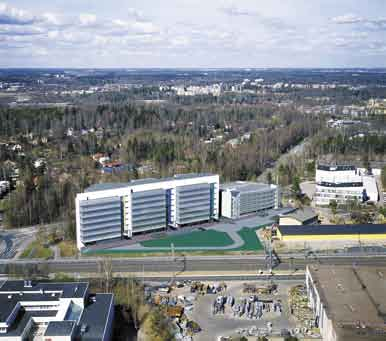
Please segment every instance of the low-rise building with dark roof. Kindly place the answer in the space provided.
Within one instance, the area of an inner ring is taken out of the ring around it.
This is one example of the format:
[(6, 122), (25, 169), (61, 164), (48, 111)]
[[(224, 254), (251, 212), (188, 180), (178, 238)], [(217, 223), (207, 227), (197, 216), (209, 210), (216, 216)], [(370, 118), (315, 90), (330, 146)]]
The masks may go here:
[(279, 218), (279, 225), (304, 225), (317, 224), (318, 222), (318, 216), (316, 212), (312, 209), (307, 207), (299, 209), (298, 209), (294, 211), (287, 214), (280, 215)]
[(114, 314), (113, 294), (91, 295), (88, 289), (90, 285), (86, 282), (58, 283), (29, 281), (31, 280), (19, 281), (8, 280), (0, 284), (0, 340), (13, 341), (20, 341), (28, 339), (36, 328), (43, 329), (44, 341), (90, 340), (97, 341), (106, 341), (111, 339), (111, 333)]
[(356, 241), (361, 240), (386, 240), (386, 224), (359, 224), (355, 225), (297, 225), (279, 226), (276, 231), (278, 239), (285, 242), (290, 241), (311, 241), (315, 240), (319, 241), (328, 240), (340, 240), (347, 241), (352, 240)]

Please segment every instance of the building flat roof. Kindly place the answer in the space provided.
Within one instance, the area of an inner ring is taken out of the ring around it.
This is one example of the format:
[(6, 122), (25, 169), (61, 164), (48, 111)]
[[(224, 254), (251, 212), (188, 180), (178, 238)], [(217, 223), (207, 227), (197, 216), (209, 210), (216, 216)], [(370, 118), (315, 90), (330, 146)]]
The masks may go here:
[(125, 183), (106, 183), (94, 184), (88, 187), (84, 192), (92, 192), (99, 191), (116, 189), (125, 188), (132, 186), (162, 182), (177, 180), (190, 179), (202, 177), (212, 176), (217, 175), (210, 173), (190, 173), (186, 174), (177, 174), (172, 177), (158, 178), (148, 178), (133, 180), (129, 182)]
[(318, 164), (317, 167), (318, 170), (333, 171), (355, 171), (356, 169), (357, 168), (353, 165), (342, 164), (338, 165), (326, 164)]
[(282, 235), (291, 235), (295, 236), (300, 235), (333, 235), (372, 234), (386, 234), (386, 224), (360, 224), (356, 225), (295, 225), (279, 226), (279, 230)]
[[(82, 341), (96, 341), (103, 340), (104, 334), (106, 331), (108, 320), (108, 316), (110, 312), (110, 307), (113, 311), (113, 294), (96, 294), (92, 297), (95, 297), (95, 301), (89, 301), (85, 307), (78, 325), (78, 329), (77, 334), (81, 336)], [(82, 326), (86, 327), (84, 333), (81, 333)]]
[(94, 184), (85, 189), (85, 192), (91, 192), (109, 190), (123, 188), (125, 188), (129, 186), (129, 183), (101, 183), (97, 184)]
[(9, 337), (21, 336), (25, 330), (25, 328), (29, 322), (33, 317), (55, 317), (59, 311), (55, 310), (33, 311), (26, 311), (23, 307), (18, 313), (15, 320), (14, 321), (8, 329), (6, 334), (5, 335)]
[(253, 182), (239, 181), (235, 181), (237, 182), (233, 182), (222, 184), (219, 189), (226, 190), (234, 190), (240, 192), (240, 193), (245, 192), (256, 191), (270, 189), (270, 185), (262, 183)]
[[(0, 322), (4, 322), (8, 318), (19, 301), (44, 301), (48, 302), (59, 301), (60, 298), (85, 298), (88, 287), (88, 282), (57, 283), (31, 282), (31, 286), (26, 286), (24, 281), (17, 281), (7, 280), (0, 288)], [(53, 294), (52, 291), (58, 292)]]
[(337, 332), (339, 341), (364, 340), (386, 340), (386, 334), (385, 322), (386, 312), (386, 267), (356, 266), (357, 267), (325, 265), (308, 266), (313, 283), (325, 308), (328, 318), (331, 319)]
[(75, 327), (76, 323), (75, 321), (52, 321), (50, 322), (49, 322), (48, 326), (44, 334), (44, 336), (69, 336), (73, 334), (73, 331)]
[(317, 213), (312, 209), (308, 207), (303, 207), (305, 208), (294, 210), (296, 211), (290, 212), (291, 213), (281, 215), (281, 217), (288, 217), (293, 218), (301, 222), (305, 222), (309, 220), (314, 219), (318, 217)]

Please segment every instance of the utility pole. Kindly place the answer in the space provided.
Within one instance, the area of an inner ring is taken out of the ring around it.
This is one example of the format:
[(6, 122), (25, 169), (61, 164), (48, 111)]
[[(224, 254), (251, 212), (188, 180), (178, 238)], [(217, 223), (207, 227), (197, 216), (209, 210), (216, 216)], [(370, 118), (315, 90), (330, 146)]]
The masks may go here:
[(144, 271), (145, 266), (143, 263), (142, 268), (142, 285), (144, 285), (145, 269)]
[(174, 243), (171, 243), (171, 248), (172, 258), (174, 262), (175, 260), (175, 256)]
[[(175, 261), (175, 256), (174, 247), (174, 243), (171, 243), (171, 247), (172, 259), (174, 263)], [(175, 280), (175, 275), (174, 264), (171, 266), (173, 266), (172, 273), (171, 284), (173, 284)]]
[(272, 266), (273, 262), (272, 257), (272, 249), (271, 238), (269, 238), (267, 245), (266, 253), (267, 253), (266, 257), (267, 269), (269, 272), (270, 274), (272, 271)]

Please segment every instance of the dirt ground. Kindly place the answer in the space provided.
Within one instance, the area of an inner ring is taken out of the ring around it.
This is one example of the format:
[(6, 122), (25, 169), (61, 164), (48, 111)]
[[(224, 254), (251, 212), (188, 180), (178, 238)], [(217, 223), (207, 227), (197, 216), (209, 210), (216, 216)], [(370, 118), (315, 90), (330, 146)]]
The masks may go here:
[[(226, 290), (216, 294), (197, 295), (194, 304), (193, 310), (185, 313), (192, 320), (198, 323), (201, 327), (202, 331), (194, 336), (194, 341), (210, 341), (217, 340), (219, 336), (233, 336), (237, 335), (237, 331), (244, 330), (248, 330), (254, 327), (261, 328), (266, 328), (268, 321), (272, 323), (273, 331), (280, 331), (284, 328), (286, 329), (295, 327), (295, 323), (289, 313), (288, 302), (288, 292), (290, 287), (300, 283), (299, 281), (285, 281), (278, 282), (277, 294), (268, 296), (257, 296), (261, 299), (267, 298), (272, 298), (276, 301), (281, 300), (283, 309), (281, 314), (270, 312), (264, 313), (261, 319), (249, 319), (245, 316), (240, 317), (234, 316), (231, 309), (227, 304), (224, 315), (221, 313), (214, 315), (212, 311), (213, 303), (218, 295), (233, 296), (237, 302), (251, 295), (247, 293), (243, 293), (243, 282), (228, 282)], [(183, 295), (187, 297), (193, 295), (188, 287), (173, 289), (173, 295)], [(267, 282), (248, 281), (255, 285), (263, 285), (268, 284)], [(212, 285), (215, 283), (208, 283)]]

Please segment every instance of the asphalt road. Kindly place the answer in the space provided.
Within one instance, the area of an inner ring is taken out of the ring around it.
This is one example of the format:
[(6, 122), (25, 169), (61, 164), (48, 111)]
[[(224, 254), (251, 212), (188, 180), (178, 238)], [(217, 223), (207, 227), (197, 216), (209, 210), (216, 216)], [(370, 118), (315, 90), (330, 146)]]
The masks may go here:
[[(127, 258), (121, 258), (111, 259), (114, 272), (147, 273), (155, 273), (159, 272), (183, 274), (185, 272), (209, 272), (213, 270), (214, 274), (222, 272), (229, 272), (233, 271), (238, 273), (255, 271), (268, 269), (264, 257), (250, 256), (233, 257), (231, 256), (218, 257), (178, 257), (174, 260), (169, 257)], [(101, 261), (97, 259), (81, 259), (77, 260), (50, 260), (46, 261), (36, 260), (0, 260), (0, 273), (7, 273), (7, 264), (13, 264), (18, 266), (39, 268), (43, 267), (50, 272), (85, 273), (98, 273), (101, 265)], [(337, 257), (312, 258), (307, 259), (303, 258), (283, 258), (275, 270), (304, 270), (307, 264), (368, 265), (386, 265), (386, 256), (356, 257)]]

